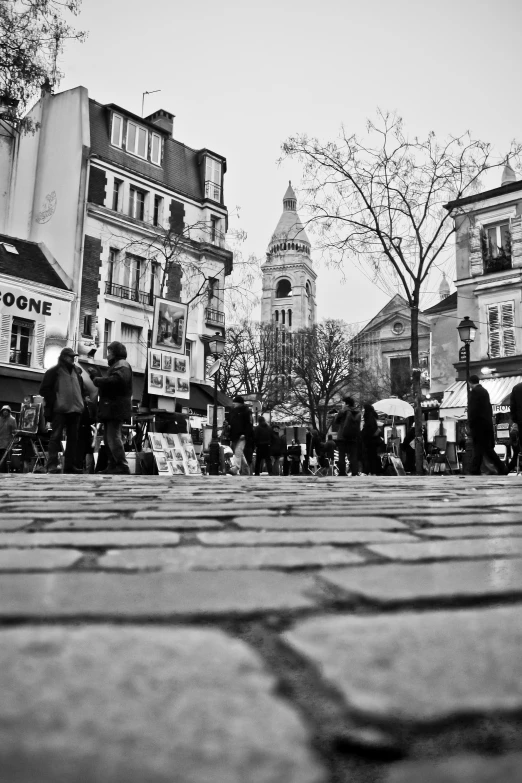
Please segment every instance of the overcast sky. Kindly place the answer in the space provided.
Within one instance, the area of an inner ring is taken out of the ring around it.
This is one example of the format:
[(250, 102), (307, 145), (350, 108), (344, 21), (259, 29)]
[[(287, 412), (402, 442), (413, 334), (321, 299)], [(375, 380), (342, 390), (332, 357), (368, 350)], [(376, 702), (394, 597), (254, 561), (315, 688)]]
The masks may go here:
[[(322, 0), (266, 0), (262, 5), (244, 0), (182, 0), (85, 0), (77, 25), (90, 33), (84, 45), (70, 44), (60, 62), (66, 74), (59, 89), (83, 85), (98, 102), (116, 103), (140, 115), (143, 91), (162, 90), (145, 98), (145, 116), (160, 107), (176, 115), (174, 137), (194, 148), (207, 147), (227, 157), (225, 199), (230, 212), (240, 207), (240, 226), (249, 234), (244, 250), (263, 256), (282, 209), (282, 198), (290, 178), (298, 188), (301, 173), (294, 163), (277, 166), (281, 143), (290, 135), (302, 131), (326, 140), (335, 138), (342, 122), (349, 131), (363, 132), (365, 119), (379, 107), (399, 111), (411, 135), (460, 133), (468, 129), (503, 152), (512, 138), (522, 139), (522, 102), (520, 98), (522, 3), (518, 0), (438, 0), (432, 4), (418, 0)], [(338, 272), (318, 266), (318, 317), (338, 317), (350, 322), (369, 320), (388, 299), (353, 266), (346, 266), (344, 285)]]

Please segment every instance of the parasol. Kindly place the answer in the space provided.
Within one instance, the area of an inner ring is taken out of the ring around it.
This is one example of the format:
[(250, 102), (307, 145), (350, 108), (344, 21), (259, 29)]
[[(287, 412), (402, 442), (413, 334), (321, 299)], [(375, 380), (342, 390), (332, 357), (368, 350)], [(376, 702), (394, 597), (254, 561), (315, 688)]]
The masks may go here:
[(407, 402), (395, 397), (391, 397), (374, 403), (373, 407), (379, 412), (394, 417), (408, 418), (414, 415), (414, 408)]

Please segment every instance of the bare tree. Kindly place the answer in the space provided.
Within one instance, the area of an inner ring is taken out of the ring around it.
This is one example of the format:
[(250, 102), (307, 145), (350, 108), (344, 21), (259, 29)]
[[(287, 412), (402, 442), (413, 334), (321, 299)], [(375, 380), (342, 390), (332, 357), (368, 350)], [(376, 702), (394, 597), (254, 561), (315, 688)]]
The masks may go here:
[(2, 42), (0, 49), (0, 97), (4, 105), (3, 119), (17, 126), (20, 130), (31, 131), (35, 127), (30, 118), (23, 116), (36, 96), (46, 80), (53, 88), (58, 85), (62, 75), (58, 67), (58, 58), (67, 40), (84, 41), (86, 33), (75, 30), (65, 19), (62, 13), (69, 12), (72, 16), (79, 13), (81, 0), (1, 0), (0, 5), (0, 38)]
[(338, 141), (322, 143), (303, 134), (290, 138), (282, 146), (284, 156), (295, 158), (303, 164), (303, 206), (311, 215), (308, 225), (316, 226), (323, 251), (339, 265), (347, 258), (357, 261), (371, 279), (391, 295), (400, 291), (407, 301), (411, 311), (411, 351), (413, 390), (415, 401), (416, 455), (417, 473), (422, 472), (422, 420), (420, 402), (420, 381), (418, 316), (423, 288), (433, 267), (442, 261), (455, 231), (453, 218), (444, 207), (447, 202), (466, 197), (480, 190), (484, 174), (520, 155), (521, 146), (513, 142), (508, 153), (501, 158), (494, 158), (491, 145), (474, 139), (467, 133), (439, 141), (431, 131), (425, 139), (408, 139), (399, 116), (379, 111), (376, 121), (368, 121), (366, 138), (348, 134), (343, 128)]

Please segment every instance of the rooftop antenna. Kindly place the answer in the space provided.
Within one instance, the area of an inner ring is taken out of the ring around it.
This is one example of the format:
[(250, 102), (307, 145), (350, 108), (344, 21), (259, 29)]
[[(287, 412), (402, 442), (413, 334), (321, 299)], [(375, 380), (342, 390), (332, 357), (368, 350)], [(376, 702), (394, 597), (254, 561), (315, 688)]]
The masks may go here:
[(152, 91), (146, 91), (142, 93), (142, 116), (143, 118), (144, 110), (144, 100), (146, 95), (148, 95), (159, 92), (162, 90), (160, 89)]

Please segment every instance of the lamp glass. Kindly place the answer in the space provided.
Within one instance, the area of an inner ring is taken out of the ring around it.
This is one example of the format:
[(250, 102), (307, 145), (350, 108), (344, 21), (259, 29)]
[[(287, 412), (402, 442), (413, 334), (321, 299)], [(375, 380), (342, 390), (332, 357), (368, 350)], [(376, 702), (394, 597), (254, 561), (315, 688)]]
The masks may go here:
[(461, 341), (465, 343), (473, 342), (477, 331), (477, 328), (473, 321), (468, 317), (470, 316), (465, 316), (464, 318), (457, 327)]
[(209, 349), (211, 354), (219, 356), (223, 354), (225, 346), (225, 342), (223, 338), (219, 337), (220, 338), (216, 337), (209, 342)]

